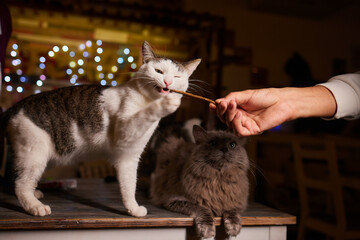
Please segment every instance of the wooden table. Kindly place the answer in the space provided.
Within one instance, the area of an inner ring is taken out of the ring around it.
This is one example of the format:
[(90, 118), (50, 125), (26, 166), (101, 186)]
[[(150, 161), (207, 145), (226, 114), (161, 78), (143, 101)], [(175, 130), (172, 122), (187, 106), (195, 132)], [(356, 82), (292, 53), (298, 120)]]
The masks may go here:
[[(78, 179), (78, 188), (68, 190), (50, 190), (44, 191), (45, 197), (42, 201), (52, 207), (52, 215), (44, 217), (37, 217), (31, 216), (24, 212), (17, 201), (15, 196), (4, 192), (0, 192), (0, 239), (30, 239), (49, 239), (53, 240), (62, 239), (90, 240), (95, 239), (123, 239), (130, 240), (134, 239), (167, 240), (194, 239), (193, 219), (187, 216), (171, 212), (151, 205), (144, 195), (138, 194), (137, 199), (139, 203), (146, 206), (149, 214), (143, 218), (138, 218), (127, 215), (121, 203), (118, 183), (106, 183), (101, 179), (85, 180)], [(243, 217), (243, 228), (237, 239), (249, 239), (256, 240), (260, 239), (281, 240), (286, 239), (286, 225), (297, 223), (295, 217), (256, 203), (251, 203)], [(220, 218), (216, 218), (217, 239), (224, 239), (224, 233)]]

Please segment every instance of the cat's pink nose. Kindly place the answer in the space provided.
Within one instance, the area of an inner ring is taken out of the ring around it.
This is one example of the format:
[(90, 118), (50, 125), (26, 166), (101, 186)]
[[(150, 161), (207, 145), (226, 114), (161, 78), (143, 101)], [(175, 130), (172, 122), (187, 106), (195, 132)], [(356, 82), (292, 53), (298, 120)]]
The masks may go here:
[(171, 85), (172, 83), (172, 81), (167, 79), (165, 80), (164, 81), (164, 82), (166, 86), (167, 87)]

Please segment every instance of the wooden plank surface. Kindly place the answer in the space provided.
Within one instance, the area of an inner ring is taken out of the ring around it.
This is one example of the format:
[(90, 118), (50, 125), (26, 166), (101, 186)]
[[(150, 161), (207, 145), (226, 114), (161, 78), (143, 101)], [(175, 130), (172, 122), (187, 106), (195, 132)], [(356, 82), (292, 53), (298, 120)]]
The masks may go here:
[[(137, 199), (140, 204), (146, 206), (148, 210), (148, 216), (141, 218), (129, 216), (122, 205), (118, 184), (116, 183), (106, 183), (100, 179), (84, 180), (78, 178), (78, 186), (76, 189), (64, 190), (48, 190), (44, 191), (45, 197), (42, 199), (43, 203), (50, 205), (52, 209), (52, 215), (43, 217), (35, 217), (28, 214), (21, 208), (15, 196), (4, 192), (0, 192), (0, 230), (43, 229), (86, 229), (109, 228), (162, 227), (185, 227), (193, 225), (193, 219), (188, 216), (168, 211), (164, 209), (151, 205), (147, 197), (143, 194), (138, 194)], [(248, 208), (243, 217), (243, 225), (253, 226), (258, 225), (281, 225), (296, 224), (296, 217), (264, 206), (256, 203), (250, 203)], [(217, 225), (221, 225), (221, 219), (217, 217), (216, 221)]]

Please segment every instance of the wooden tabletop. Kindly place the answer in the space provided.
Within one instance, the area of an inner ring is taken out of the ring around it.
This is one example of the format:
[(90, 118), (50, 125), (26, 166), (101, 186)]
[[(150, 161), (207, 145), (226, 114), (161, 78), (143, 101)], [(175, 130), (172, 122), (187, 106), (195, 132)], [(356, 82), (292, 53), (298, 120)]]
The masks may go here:
[[(148, 216), (141, 218), (129, 216), (122, 205), (118, 185), (117, 183), (105, 183), (104, 180), (98, 179), (87, 180), (83, 179), (77, 179), (77, 189), (61, 190), (48, 190), (44, 191), (45, 196), (42, 200), (44, 203), (50, 205), (52, 212), (51, 216), (39, 217), (35, 217), (28, 214), (21, 208), (15, 196), (4, 192), (0, 192), (0, 230), (50, 229), (87, 229), (110, 228), (160, 227), (185, 227), (193, 225), (193, 219), (188, 216), (168, 211), (164, 209), (156, 207), (150, 204), (148, 199), (142, 194), (138, 194), (137, 199), (140, 204), (146, 206), (148, 210)], [(248, 208), (243, 217), (243, 226), (266, 225), (287, 225), (296, 223), (296, 217), (264, 206), (256, 203), (250, 203)], [(216, 225), (221, 225), (221, 218), (216, 218)]]

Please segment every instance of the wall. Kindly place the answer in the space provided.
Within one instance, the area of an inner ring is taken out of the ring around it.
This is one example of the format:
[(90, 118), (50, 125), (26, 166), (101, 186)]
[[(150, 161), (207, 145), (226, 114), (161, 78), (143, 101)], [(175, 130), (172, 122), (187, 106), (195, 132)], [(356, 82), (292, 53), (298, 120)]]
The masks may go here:
[[(343, 9), (323, 20), (314, 20), (302, 18), (298, 18), (252, 11), (246, 9), (245, 4), (237, 4), (244, 1), (222, 0), (223, 1), (206, 0), (197, 0), (199, 1), (185, 0), (186, 10), (191, 11), (204, 12), (225, 17), (227, 28), (234, 31), (236, 35), (235, 46), (251, 47), (253, 55), (253, 66), (268, 68), (268, 86), (289, 86), (290, 80), (283, 69), (285, 63), (292, 55), (294, 51), (298, 51), (307, 61), (311, 68), (313, 78), (320, 82), (328, 80), (332, 75), (332, 60), (335, 58), (341, 58), (347, 60), (347, 71), (352, 72), (360, 69), (359, 62), (355, 63), (352, 59), (352, 52), (355, 46), (360, 49), (360, 19), (357, 14), (360, 10), (360, 6), (354, 6)], [(242, 67), (231, 65), (224, 68), (224, 83), (228, 88), (224, 93), (231, 90), (236, 90), (254, 87), (250, 83), (249, 67)]]

